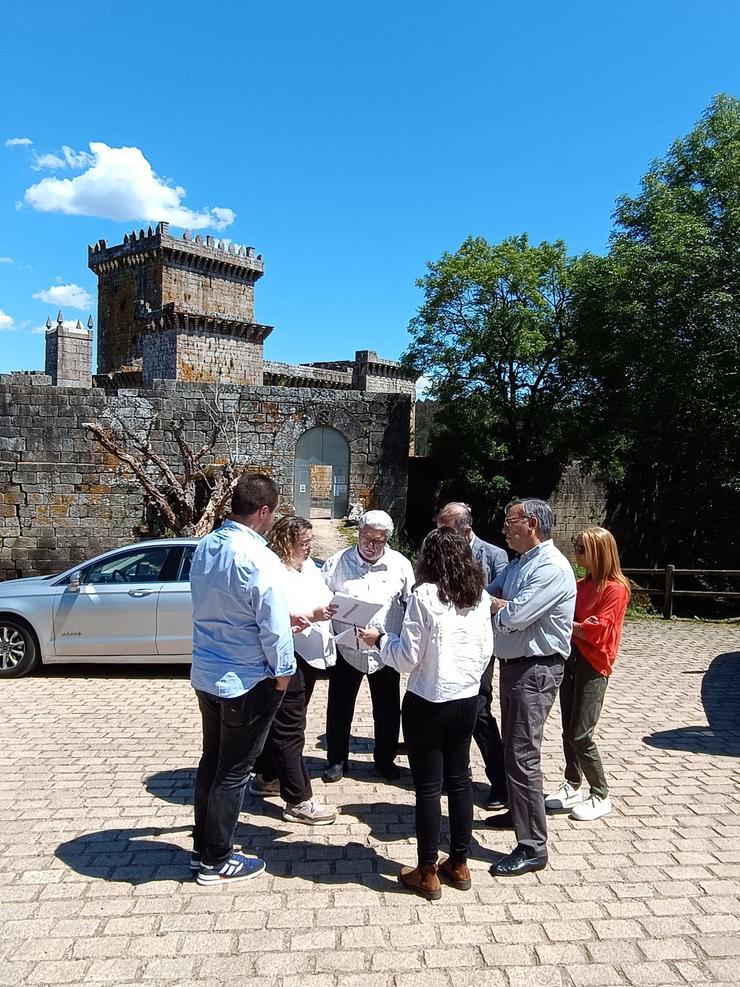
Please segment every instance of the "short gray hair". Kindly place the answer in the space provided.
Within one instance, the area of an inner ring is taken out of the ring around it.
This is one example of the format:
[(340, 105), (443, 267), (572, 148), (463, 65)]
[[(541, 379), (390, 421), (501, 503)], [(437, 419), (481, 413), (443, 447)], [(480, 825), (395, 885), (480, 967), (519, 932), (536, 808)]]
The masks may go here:
[(458, 531), (462, 531), (466, 528), (472, 528), (473, 522), (471, 507), (463, 502), (449, 502), (442, 507), (437, 515), (437, 522), (444, 515), (448, 513), (455, 513), (454, 521), (448, 526)]
[(537, 520), (539, 533), (542, 538), (546, 539), (550, 537), (555, 523), (555, 515), (550, 505), (547, 501), (537, 498), (526, 498), (514, 501), (506, 505), (505, 512), (507, 513), (514, 506), (520, 506), (524, 515), (529, 518), (533, 518)]
[(385, 511), (379, 510), (371, 510), (362, 514), (358, 522), (358, 530), (367, 526), (383, 530), (389, 538), (393, 535), (394, 529), (394, 524), (392, 518)]

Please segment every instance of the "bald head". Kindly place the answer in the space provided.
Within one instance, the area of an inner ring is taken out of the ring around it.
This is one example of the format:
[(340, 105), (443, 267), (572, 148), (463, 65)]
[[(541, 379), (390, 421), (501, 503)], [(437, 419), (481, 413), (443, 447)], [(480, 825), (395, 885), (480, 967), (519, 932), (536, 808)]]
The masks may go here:
[(460, 502), (449, 502), (442, 507), (437, 516), (436, 521), (437, 528), (446, 527), (454, 529), (464, 537), (469, 540), (472, 535), (472, 516), (470, 508), (467, 504)]

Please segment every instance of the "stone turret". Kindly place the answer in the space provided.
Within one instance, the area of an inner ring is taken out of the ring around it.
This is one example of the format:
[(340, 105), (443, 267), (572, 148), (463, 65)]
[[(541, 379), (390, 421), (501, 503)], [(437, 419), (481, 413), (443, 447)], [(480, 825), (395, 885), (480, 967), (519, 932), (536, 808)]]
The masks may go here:
[(47, 318), (45, 342), (46, 347), (45, 362), (45, 372), (51, 379), (52, 385), (61, 386), (90, 388), (92, 384), (92, 315), (88, 321), (88, 328), (83, 327), (79, 319), (75, 326), (65, 326), (62, 311), (58, 312), (55, 326), (51, 320)]
[(273, 328), (254, 323), (254, 285), (264, 272), (263, 258), (253, 248), (224, 243), (211, 236), (192, 236), (187, 230), (181, 239), (171, 235), (165, 222), (125, 236), (121, 244), (109, 247), (104, 239), (88, 247), (88, 265), (98, 276), (98, 374), (137, 370), (147, 382), (157, 378), (168, 378), (206, 381), (218, 378), (239, 383), (262, 384), (262, 343)]

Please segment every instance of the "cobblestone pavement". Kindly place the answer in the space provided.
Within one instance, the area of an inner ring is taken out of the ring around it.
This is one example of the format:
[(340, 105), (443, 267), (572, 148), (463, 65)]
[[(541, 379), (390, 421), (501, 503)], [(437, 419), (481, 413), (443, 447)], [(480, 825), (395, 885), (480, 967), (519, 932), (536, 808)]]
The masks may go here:
[[(614, 812), (597, 823), (585, 824), (558, 817), (551, 824), (550, 867), (517, 880), (493, 879), (487, 872), (492, 858), (512, 845), (506, 834), (485, 831), (477, 808), (471, 892), (445, 888), (441, 902), (428, 903), (405, 892), (395, 881), (399, 864), (414, 862), (412, 794), (407, 774), (400, 785), (381, 784), (371, 773), (369, 700), (363, 685), (356, 720), (351, 774), (342, 783), (315, 791), (343, 807), (338, 824), (315, 831), (283, 823), (277, 801), (246, 797), (238, 839), (265, 856), (269, 875), (234, 888), (200, 889), (188, 875), (191, 788), (199, 741), (195, 706), (184, 669), (53, 669), (42, 675), (2, 685), (0, 808), (0, 984), (259, 985), (263, 987), (412, 987), (419, 985), (530, 987), (605, 985), (732, 984), (740, 983), (740, 796), (738, 792), (740, 629), (683, 623), (630, 623), (602, 720), (599, 742), (613, 786)], [(324, 759), (319, 739), (326, 692), (323, 682), (312, 703), (307, 753), (314, 775)], [(556, 710), (548, 725), (543, 761), (548, 786), (558, 784), (562, 770)], [(475, 777), (483, 778), (476, 752)]]

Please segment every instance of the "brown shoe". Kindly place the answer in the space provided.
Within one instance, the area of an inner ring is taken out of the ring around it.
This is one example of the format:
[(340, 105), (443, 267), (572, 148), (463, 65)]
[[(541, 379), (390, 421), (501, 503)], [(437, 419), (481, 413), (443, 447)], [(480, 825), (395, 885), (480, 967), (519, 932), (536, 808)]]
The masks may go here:
[(466, 862), (459, 859), (448, 858), (438, 865), (438, 875), (444, 882), (461, 891), (466, 891), (470, 889), (472, 885), (470, 872)]
[(429, 900), (436, 900), (441, 898), (441, 886), (437, 874), (437, 868), (435, 864), (418, 865), (416, 868), (402, 867), (399, 874), (399, 881), (408, 889)]

